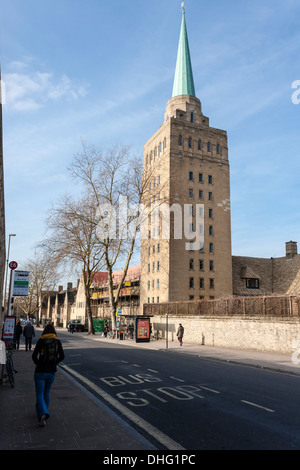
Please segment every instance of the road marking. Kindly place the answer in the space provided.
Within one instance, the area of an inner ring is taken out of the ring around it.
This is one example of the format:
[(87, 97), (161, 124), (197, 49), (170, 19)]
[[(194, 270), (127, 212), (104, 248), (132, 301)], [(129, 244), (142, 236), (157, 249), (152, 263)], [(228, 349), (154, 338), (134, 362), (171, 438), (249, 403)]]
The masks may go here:
[(139, 368), (142, 367), (140, 365), (136, 364), (132, 364), (132, 366)]
[(160, 373), (158, 371), (151, 369), (146, 369), (149, 371), (155, 373)]
[(262, 409), (271, 413), (273, 413), (276, 411), (262, 406), (245, 400), (241, 400), (241, 402), (242, 402), (249, 405)]
[(83, 364), (81, 363), (72, 363), (68, 364), (68, 366), (75, 366)]
[(177, 381), (181, 382), (185, 382), (185, 380), (181, 379), (171, 376), (168, 378), (170, 378)]
[(181, 445), (173, 440), (158, 429), (137, 415), (95, 384), (77, 372), (73, 370), (66, 365), (62, 365), (61, 367), (84, 383), (100, 396), (112, 406), (129, 419), (134, 423), (146, 431), (149, 435), (153, 437), (159, 442), (165, 446), (169, 450), (185, 450)]
[(201, 385), (199, 385), (201, 389), (209, 391), (216, 394), (220, 394), (220, 392), (213, 389), (208, 388)]

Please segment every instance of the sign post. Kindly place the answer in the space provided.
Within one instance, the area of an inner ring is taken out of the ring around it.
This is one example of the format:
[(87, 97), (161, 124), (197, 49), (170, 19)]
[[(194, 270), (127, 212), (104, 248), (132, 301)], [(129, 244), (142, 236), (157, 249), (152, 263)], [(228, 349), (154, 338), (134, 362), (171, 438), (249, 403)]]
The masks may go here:
[(17, 267), (18, 267), (18, 263), (16, 261), (12, 261), (9, 263), (9, 267), (11, 271), (10, 274), (9, 294), (8, 300), (8, 304), (7, 313), (9, 317), (11, 314), (12, 305), (13, 301), (12, 296), (12, 289), (14, 277), (14, 272)]

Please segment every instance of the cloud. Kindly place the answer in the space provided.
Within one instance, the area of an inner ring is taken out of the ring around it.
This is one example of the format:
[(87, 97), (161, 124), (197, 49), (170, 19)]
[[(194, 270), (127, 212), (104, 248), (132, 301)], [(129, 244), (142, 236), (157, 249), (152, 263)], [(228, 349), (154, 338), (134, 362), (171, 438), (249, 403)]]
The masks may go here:
[(15, 61), (11, 63), (9, 68), (15, 70), (4, 75), (3, 80), (5, 87), (5, 102), (9, 110), (18, 111), (31, 111), (39, 109), (43, 107), (50, 102), (56, 102), (64, 98), (74, 100), (83, 97), (87, 94), (87, 88), (81, 84), (76, 84), (65, 74), (58, 79), (50, 72), (31, 71), (25, 72), (27, 64)]

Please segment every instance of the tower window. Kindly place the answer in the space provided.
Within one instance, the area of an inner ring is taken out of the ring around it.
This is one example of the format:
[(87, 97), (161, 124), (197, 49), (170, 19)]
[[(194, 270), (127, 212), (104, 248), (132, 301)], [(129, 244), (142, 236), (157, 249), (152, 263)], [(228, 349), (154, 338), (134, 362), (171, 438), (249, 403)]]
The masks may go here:
[(178, 142), (179, 146), (182, 146), (183, 144), (183, 140), (182, 135), (179, 135), (179, 139)]
[(210, 152), (211, 152), (211, 142), (208, 142), (207, 145), (207, 151)]
[(194, 270), (194, 259), (190, 259), (189, 262), (189, 268), (190, 270)]
[(191, 148), (192, 148), (192, 139), (193, 138), (189, 137), (188, 142), (188, 147)]
[(208, 175), (208, 182), (209, 184), (213, 184), (213, 179), (212, 175)]
[(194, 123), (194, 112), (191, 112), (191, 123)]
[(190, 289), (194, 288), (194, 278), (190, 278), (189, 281), (189, 288), (192, 288)]
[(213, 243), (210, 243), (209, 248), (209, 252), (212, 253), (214, 252), (214, 247)]
[(209, 192), (208, 197), (208, 198), (211, 202), (213, 199), (212, 192)]
[(202, 201), (203, 197), (203, 190), (199, 190), (199, 199), (201, 199)]
[(210, 289), (214, 289), (214, 279), (210, 279)]
[(193, 172), (190, 171), (189, 174), (189, 181), (193, 181)]
[(209, 209), (209, 218), (213, 218), (213, 209)]
[(211, 224), (209, 227), (209, 235), (211, 235), (212, 237), (213, 233), (213, 227)]
[(201, 173), (199, 173), (199, 182), (203, 182), (203, 174)]
[(217, 154), (218, 154), (222, 153), (220, 151), (220, 144), (217, 144)]
[(214, 261), (210, 261), (210, 271), (214, 271)]
[(200, 289), (204, 289), (204, 278), (200, 278), (200, 280), (199, 285)]
[(198, 141), (198, 150), (202, 150), (202, 142), (200, 138)]

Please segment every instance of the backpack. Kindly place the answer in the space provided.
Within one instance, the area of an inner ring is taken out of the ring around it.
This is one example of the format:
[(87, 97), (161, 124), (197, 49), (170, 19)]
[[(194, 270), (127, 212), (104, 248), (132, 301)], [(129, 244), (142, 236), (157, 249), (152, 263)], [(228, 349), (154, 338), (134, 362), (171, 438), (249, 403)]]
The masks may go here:
[(44, 361), (47, 362), (56, 363), (58, 356), (58, 349), (57, 340), (54, 338), (48, 338), (44, 339), (44, 351), (43, 349), (44, 357)]

